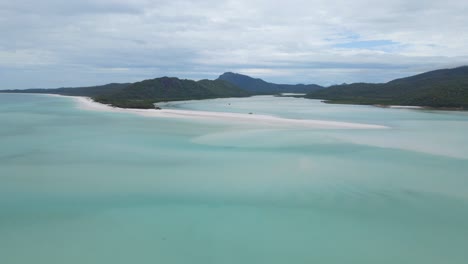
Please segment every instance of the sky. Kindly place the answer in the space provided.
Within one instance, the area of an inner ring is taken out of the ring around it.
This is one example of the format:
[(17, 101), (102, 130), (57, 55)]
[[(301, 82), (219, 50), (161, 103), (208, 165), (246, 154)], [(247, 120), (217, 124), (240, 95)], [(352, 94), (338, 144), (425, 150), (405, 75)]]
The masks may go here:
[(279, 83), (314, 83), (324, 85), (358, 82), (383, 82), (431, 70), (468, 65), (468, 0), (372, 0), (330, 0), (326, 1), (304, 0), (275, 1), (271, 0), (202, 0), (198, 1), (176, 0), (167, 1), (155, 0), (0, 0), (0, 89), (71, 87), (104, 84), (112, 82), (131, 82), (164, 76), (172, 76), (191, 79), (214, 79), (227, 70)]

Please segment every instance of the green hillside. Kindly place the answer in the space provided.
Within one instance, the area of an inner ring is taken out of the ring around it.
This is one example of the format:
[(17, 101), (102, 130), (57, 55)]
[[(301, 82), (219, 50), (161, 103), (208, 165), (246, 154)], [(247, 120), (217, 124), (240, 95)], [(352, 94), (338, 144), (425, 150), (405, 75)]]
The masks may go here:
[(248, 92), (222, 80), (205, 80), (197, 81), (180, 79), (172, 77), (164, 77), (154, 79), (146, 80), (132, 84), (119, 91), (114, 93), (97, 96), (94, 99), (99, 102), (112, 105), (117, 107), (132, 108), (154, 108), (154, 102), (169, 101), (200, 99), (220, 98), (227, 97), (242, 97), (251, 96)]
[(442, 108), (468, 108), (468, 66), (464, 66), (452, 69), (446, 69), (433, 71), (380, 84), (358, 83), (332, 86), (326, 89), (311, 92), (306, 95), (306, 98), (319, 99), (324, 99), (331, 103), (371, 104), (394, 105), (424, 106)]
[(227, 72), (218, 77), (218, 80), (223, 80), (233, 84), (245, 90), (254, 94), (267, 94), (290, 93), (306, 93), (324, 88), (320, 86), (315, 84), (310, 84), (306, 85), (302, 84), (291, 85), (285, 84), (280, 84), (270, 83), (258, 78), (253, 78), (245, 75), (229, 72)]
[(166, 77), (146, 80), (140, 82), (119, 84), (115, 83), (99, 86), (71, 88), (45, 89), (7, 90), (0, 91), (6, 93), (33, 93), (54, 94), (74, 96), (85, 96), (92, 97), (95, 101), (111, 105), (116, 107), (133, 108), (154, 108), (154, 103), (164, 101), (188, 100), (197, 99), (223, 98), (226, 97), (243, 97), (250, 96), (250, 93), (230, 83), (220, 80), (205, 80), (197, 81)]

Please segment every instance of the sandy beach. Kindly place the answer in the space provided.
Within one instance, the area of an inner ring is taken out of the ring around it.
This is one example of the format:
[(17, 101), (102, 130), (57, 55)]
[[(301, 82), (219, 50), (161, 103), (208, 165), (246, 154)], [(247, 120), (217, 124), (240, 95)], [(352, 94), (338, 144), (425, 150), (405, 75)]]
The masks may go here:
[[(328, 129), (385, 129), (389, 127), (379, 125), (355, 123), (317, 120), (309, 120), (291, 119), (268, 115), (252, 114), (246, 114), (223, 112), (195, 111), (189, 110), (167, 109), (155, 110), (157, 109), (138, 109), (118, 108), (96, 102), (87, 97), (69, 96), (65, 97), (73, 98), (77, 103), (79, 108), (85, 110), (127, 113), (131, 113), (147, 117), (166, 118), (177, 118), (194, 120), (195, 119), (211, 121), (216, 121), (234, 123), (240, 123), (253, 124), (263, 126), (286, 127)], [(54, 96), (62, 96), (60, 95), (51, 95)]]
[(411, 106), (395, 105), (390, 105), (389, 108), (400, 109), (422, 109), (425, 107), (417, 106)]

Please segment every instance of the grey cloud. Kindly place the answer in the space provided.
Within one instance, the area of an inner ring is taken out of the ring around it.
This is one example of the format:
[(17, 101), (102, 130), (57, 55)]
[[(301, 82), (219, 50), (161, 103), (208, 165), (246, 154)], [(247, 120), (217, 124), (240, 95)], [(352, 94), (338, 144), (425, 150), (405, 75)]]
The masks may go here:
[(96, 0), (65, 1), (61, 0), (43, 0), (39, 1), (21, 0), (14, 1), (4, 1), (0, 2), (0, 8), (5, 12), (9, 12), (19, 14), (36, 14), (50, 16), (52, 15), (57, 16), (64, 16), (88, 14), (103, 13), (137, 13), (142, 12), (144, 8), (140, 5), (145, 2), (139, 1)]
[[(382, 1), (356, 0), (351, 2), (342, 0), (328, 1), (301, 0), (279, 1), (254, 0), (196, 1), (179, 0), (167, 1), (133, 0), (72, 0), (68, 1), (52, 0), (37, 1), (27, 0), (14, 1), (0, 0), (0, 75), (4, 85), (15, 88), (87, 85), (116, 81), (129, 81), (166, 75), (197, 79), (212, 78), (225, 71), (238, 71), (285, 83), (315, 83), (326, 84), (357, 81), (383, 81), (437, 68), (468, 64), (468, 34), (466, 30), (468, 5), (465, 1), (448, 0)], [(386, 40), (396, 45), (368, 48), (355, 48), (345, 43)]]

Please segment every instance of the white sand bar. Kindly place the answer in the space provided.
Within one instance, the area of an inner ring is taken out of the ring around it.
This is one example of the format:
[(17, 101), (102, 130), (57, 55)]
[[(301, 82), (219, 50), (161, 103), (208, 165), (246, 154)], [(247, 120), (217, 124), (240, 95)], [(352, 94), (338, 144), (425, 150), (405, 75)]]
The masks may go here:
[(111, 112), (132, 113), (148, 117), (169, 118), (178, 118), (194, 120), (195, 119), (216, 121), (234, 123), (248, 123), (257, 125), (276, 126), (315, 128), (326, 129), (384, 129), (389, 127), (378, 125), (366, 124), (342, 122), (331, 121), (299, 119), (291, 119), (267, 115), (220, 112), (198, 111), (171, 109), (163, 109), (159, 110), (153, 109), (131, 109), (114, 107), (96, 102), (89, 98), (85, 97), (76, 97), (70, 96), (78, 102), (79, 108), (86, 110), (103, 111)]
[(423, 109), (423, 107), (419, 106), (411, 106), (395, 105), (390, 105), (389, 108), (400, 109)]

